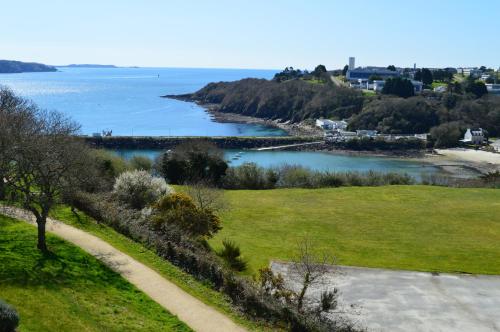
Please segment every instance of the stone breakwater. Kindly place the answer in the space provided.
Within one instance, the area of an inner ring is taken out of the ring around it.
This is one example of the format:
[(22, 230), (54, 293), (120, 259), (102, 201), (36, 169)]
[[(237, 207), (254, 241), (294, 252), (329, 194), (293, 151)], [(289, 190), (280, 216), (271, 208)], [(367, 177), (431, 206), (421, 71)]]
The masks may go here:
[(84, 137), (87, 144), (96, 148), (117, 149), (171, 149), (182, 143), (189, 142), (210, 142), (222, 149), (247, 149), (297, 144), (318, 141), (324, 139), (321, 137), (306, 137), (294, 136), (272, 137), (169, 137), (150, 137), (128, 136), (115, 136), (113, 137)]

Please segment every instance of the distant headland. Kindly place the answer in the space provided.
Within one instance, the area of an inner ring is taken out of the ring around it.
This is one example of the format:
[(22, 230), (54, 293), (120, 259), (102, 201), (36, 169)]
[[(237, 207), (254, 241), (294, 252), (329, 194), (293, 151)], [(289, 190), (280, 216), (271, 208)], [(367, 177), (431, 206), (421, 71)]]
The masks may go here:
[(80, 68), (118, 68), (117, 66), (113, 65), (92, 64), (69, 64), (71, 65), (62, 66), (58, 66), (61, 67)]
[(56, 67), (43, 64), (39, 63), (30, 63), (18, 61), (6, 60), (0, 60), (0, 73), (12, 73), (35, 72), (53, 72), (58, 71)]

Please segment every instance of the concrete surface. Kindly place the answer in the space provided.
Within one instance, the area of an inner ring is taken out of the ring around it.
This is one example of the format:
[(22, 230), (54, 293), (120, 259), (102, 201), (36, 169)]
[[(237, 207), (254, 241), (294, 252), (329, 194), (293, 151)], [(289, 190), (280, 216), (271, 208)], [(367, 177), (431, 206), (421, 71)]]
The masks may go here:
[[(472, 332), (491, 331), (500, 331), (500, 276), (442, 274), (350, 267), (339, 267), (306, 293), (310, 303), (315, 303), (323, 290), (338, 288), (340, 295), (338, 312), (331, 313), (332, 317), (342, 316), (355, 322), (358, 327), (364, 327), (371, 331), (468, 331)], [(298, 279), (288, 263), (272, 262), (271, 267), (275, 273), (281, 273), (291, 288), (295, 289), (299, 287)]]

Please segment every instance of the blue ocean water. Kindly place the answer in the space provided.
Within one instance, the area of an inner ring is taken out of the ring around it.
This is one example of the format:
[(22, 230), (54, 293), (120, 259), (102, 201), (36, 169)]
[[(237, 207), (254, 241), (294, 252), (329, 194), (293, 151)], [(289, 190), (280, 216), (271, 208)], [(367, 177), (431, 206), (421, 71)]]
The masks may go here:
[(159, 97), (168, 94), (181, 94), (193, 92), (211, 82), (236, 80), (248, 77), (271, 78), (275, 72), (271, 70), (205, 69), (169, 68), (74, 68), (60, 67), (58, 72), (40, 73), (0, 74), (0, 84), (12, 88), (16, 93), (31, 99), (43, 108), (58, 110), (70, 116), (81, 125), (81, 132), (86, 135), (105, 130), (112, 130), (114, 135), (161, 136), (268, 136), (286, 135), (282, 130), (257, 125), (214, 122), (203, 108), (195, 104)]

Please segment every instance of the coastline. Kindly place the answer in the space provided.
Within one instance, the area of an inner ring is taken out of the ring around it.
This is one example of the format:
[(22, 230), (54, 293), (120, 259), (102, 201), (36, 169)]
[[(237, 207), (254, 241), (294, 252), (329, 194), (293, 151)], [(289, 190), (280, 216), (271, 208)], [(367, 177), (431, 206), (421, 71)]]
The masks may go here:
[[(500, 154), (497, 154), (498, 159), (490, 160), (487, 156), (483, 155), (481, 157), (475, 156), (469, 152), (454, 149), (432, 150), (375, 150), (371, 151), (365, 150), (360, 151), (354, 150), (344, 149), (322, 143), (320, 146), (299, 146), (287, 148), (282, 150), (307, 151), (321, 152), (333, 154), (353, 156), (366, 156), (381, 157), (403, 159), (420, 162), (429, 166), (437, 167), (452, 177), (465, 178), (470, 178), (479, 176), (491, 172), (500, 171)], [(201, 102), (193, 99), (191, 94), (184, 95), (169, 95), (161, 97), (179, 100), (186, 102), (193, 102), (204, 108), (214, 121), (222, 123), (234, 123), (257, 124), (281, 129), (288, 133), (288, 135), (293, 137), (306, 136), (322, 136), (323, 132), (316, 127), (302, 123), (281, 122), (280, 120), (272, 120), (242, 115), (234, 113), (221, 112), (218, 105)]]
[(307, 125), (303, 123), (292, 123), (288, 121), (284, 122), (280, 120), (273, 120), (249, 116), (234, 113), (222, 112), (219, 109), (219, 105), (215, 104), (201, 102), (193, 99), (191, 94), (184, 95), (165, 95), (160, 97), (167, 98), (187, 102), (192, 102), (205, 109), (205, 111), (209, 114), (213, 121), (223, 123), (259, 124), (264, 126), (271, 127), (283, 130), (290, 136), (322, 136), (323, 132), (319, 129), (313, 126)]

